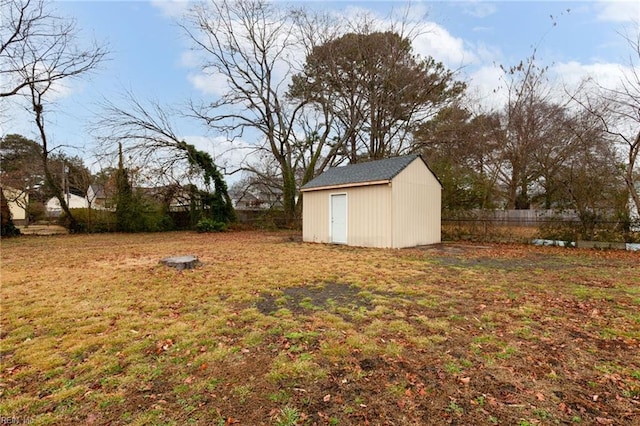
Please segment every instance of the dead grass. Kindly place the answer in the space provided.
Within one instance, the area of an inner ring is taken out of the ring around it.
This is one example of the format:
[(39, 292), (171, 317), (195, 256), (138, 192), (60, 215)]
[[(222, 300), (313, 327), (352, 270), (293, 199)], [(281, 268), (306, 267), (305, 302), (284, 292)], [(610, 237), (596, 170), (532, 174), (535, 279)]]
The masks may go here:
[[(640, 424), (640, 254), (497, 244), (448, 244), (412, 250), (381, 250), (300, 243), (295, 234), (239, 232), (212, 235), (191, 233), (32, 237), (2, 240), (2, 302), (0, 417), (42, 424), (234, 424), (395, 424)], [(160, 258), (195, 253), (204, 264), (199, 269), (180, 272), (158, 265)]]

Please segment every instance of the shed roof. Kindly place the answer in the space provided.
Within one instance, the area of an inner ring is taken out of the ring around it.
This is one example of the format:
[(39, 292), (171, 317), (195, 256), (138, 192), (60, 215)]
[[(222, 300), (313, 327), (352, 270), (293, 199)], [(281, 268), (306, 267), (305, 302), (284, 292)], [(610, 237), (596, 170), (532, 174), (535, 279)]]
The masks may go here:
[(375, 183), (384, 183), (390, 181), (418, 157), (423, 161), (420, 155), (414, 154), (385, 159), (332, 168), (327, 170), (306, 184), (300, 189), (303, 191), (344, 186), (354, 186)]

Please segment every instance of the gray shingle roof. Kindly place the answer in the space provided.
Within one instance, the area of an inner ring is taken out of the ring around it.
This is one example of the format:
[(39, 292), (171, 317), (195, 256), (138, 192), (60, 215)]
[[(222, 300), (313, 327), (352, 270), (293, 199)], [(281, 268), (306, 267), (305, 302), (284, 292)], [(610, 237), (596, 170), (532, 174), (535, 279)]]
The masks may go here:
[(331, 168), (327, 170), (303, 186), (301, 190), (308, 190), (316, 188), (355, 184), (354, 185), (370, 182), (383, 181), (390, 181), (420, 155), (406, 155), (387, 159), (355, 164), (346, 166)]

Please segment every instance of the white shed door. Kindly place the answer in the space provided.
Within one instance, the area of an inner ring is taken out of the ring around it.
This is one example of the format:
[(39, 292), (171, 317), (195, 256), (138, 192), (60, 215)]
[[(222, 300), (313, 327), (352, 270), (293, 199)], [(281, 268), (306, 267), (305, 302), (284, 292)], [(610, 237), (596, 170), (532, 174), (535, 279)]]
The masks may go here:
[(331, 220), (331, 239), (332, 243), (343, 244), (347, 243), (347, 194), (331, 194), (331, 212), (330, 216)]

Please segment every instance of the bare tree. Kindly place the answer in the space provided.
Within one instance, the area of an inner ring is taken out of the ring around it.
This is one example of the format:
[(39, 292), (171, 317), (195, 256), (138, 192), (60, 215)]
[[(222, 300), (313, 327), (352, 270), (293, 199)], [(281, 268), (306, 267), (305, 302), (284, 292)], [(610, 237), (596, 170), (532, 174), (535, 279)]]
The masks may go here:
[(502, 67), (503, 73), (503, 81), (506, 86), (507, 102), (501, 115), (504, 138), (500, 151), (501, 155), (500, 181), (505, 190), (506, 207), (510, 209), (528, 209), (535, 195), (533, 191), (542, 192), (547, 188), (536, 188), (540, 182), (547, 183), (542, 175), (551, 173), (552, 162), (556, 167), (561, 161), (568, 141), (564, 136), (563, 131), (565, 106), (554, 97), (552, 89), (547, 77), (547, 68), (537, 65), (534, 51), (531, 56), (517, 65), (509, 68)]
[[(218, 89), (222, 93), (219, 98), (208, 104), (194, 107), (194, 113), (211, 127), (233, 139), (248, 132), (258, 135), (265, 147), (276, 160), (281, 176), (282, 199), (285, 216), (290, 224), (296, 217), (297, 168), (301, 166), (300, 145), (307, 142), (307, 137), (299, 137), (300, 130), (297, 126), (307, 101), (293, 101), (285, 95), (291, 74), (296, 67), (296, 55), (303, 51), (304, 43), (292, 14), (270, 2), (259, 0), (213, 0), (192, 8), (187, 23), (183, 26), (198, 51), (203, 53), (202, 69), (212, 80), (221, 82)], [(317, 148), (313, 151), (318, 155), (322, 150)]]
[(627, 70), (623, 75), (618, 86), (614, 88), (604, 86), (592, 80), (585, 81), (572, 98), (599, 121), (612, 144), (618, 149), (622, 157), (621, 168), (625, 184), (631, 199), (635, 205), (636, 211), (640, 211), (640, 172), (639, 168), (640, 148), (640, 30), (634, 36), (624, 36), (631, 50)]
[(432, 119), (421, 124), (413, 135), (413, 148), (422, 154), (443, 184), (443, 209), (449, 213), (477, 208), (485, 209), (494, 207), (497, 196), (496, 183), (501, 164), (499, 150), (504, 139), (504, 133), (497, 113), (474, 113), (466, 106), (459, 104), (441, 110)]
[(49, 105), (48, 100), (56, 92), (59, 83), (82, 76), (94, 70), (105, 58), (107, 54), (106, 48), (94, 42), (87, 47), (80, 47), (79, 34), (75, 21), (53, 15), (48, 9), (44, 0), (2, 0), (2, 15), (8, 17), (8, 25), (3, 27), (0, 56), (1, 73), (4, 81), (10, 82), (0, 90), (3, 97), (19, 96), (25, 98), (37, 128), (41, 147), (41, 158), (46, 182), (60, 202), (62, 208), (69, 218), (71, 230), (75, 228), (77, 224), (67, 205), (60, 182), (56, 180), (49, 166), (50, 155), (57, 147), (50, 145), (46, 127), (45, 112)]
[[(102, 118), (95, 124), (107, 149), (102, 155), (113, 157), (115, 153), (112, 148), (118, 147), (120, 162), (122, 162), (122, 150), (135, 159), (140, 169), (147, 171), (147, 181), (152, 174), (155, 185), (162, 184), (173, 192), (181, 185), (188, 181), (192, 191), (191, 201), (195, 202), (197, 197), (203, 201), (217, 220), (224, 221), (233, 220), (234, 214), (226, 183), (211, 156), (180, 138), (174, 130), (169, 112), (157, 103), (144, 104), (129, 93), (125, 100), (127, 107), (120, 107), (109, 101), (104, 101)], [(205, 185), (205, 191), (196, 190), (199, 183)], [(211, 183), (214, 188), (210, 190)]]
[(36, 43), (46, 35), (47, 29), (47, 22), (51, 17), (45, 10), (43, 0), (0, 0), (0, 13), (3, 18), (0, 28), (0, 76), (2, 76), (0, 90), (0, 98), (17, 95), (20, 91), (28, 86), (29, 80), (19, 79), (20, 69), (19, 63), (14, 59), (25, 56), (28, 44), (32, 41)]

